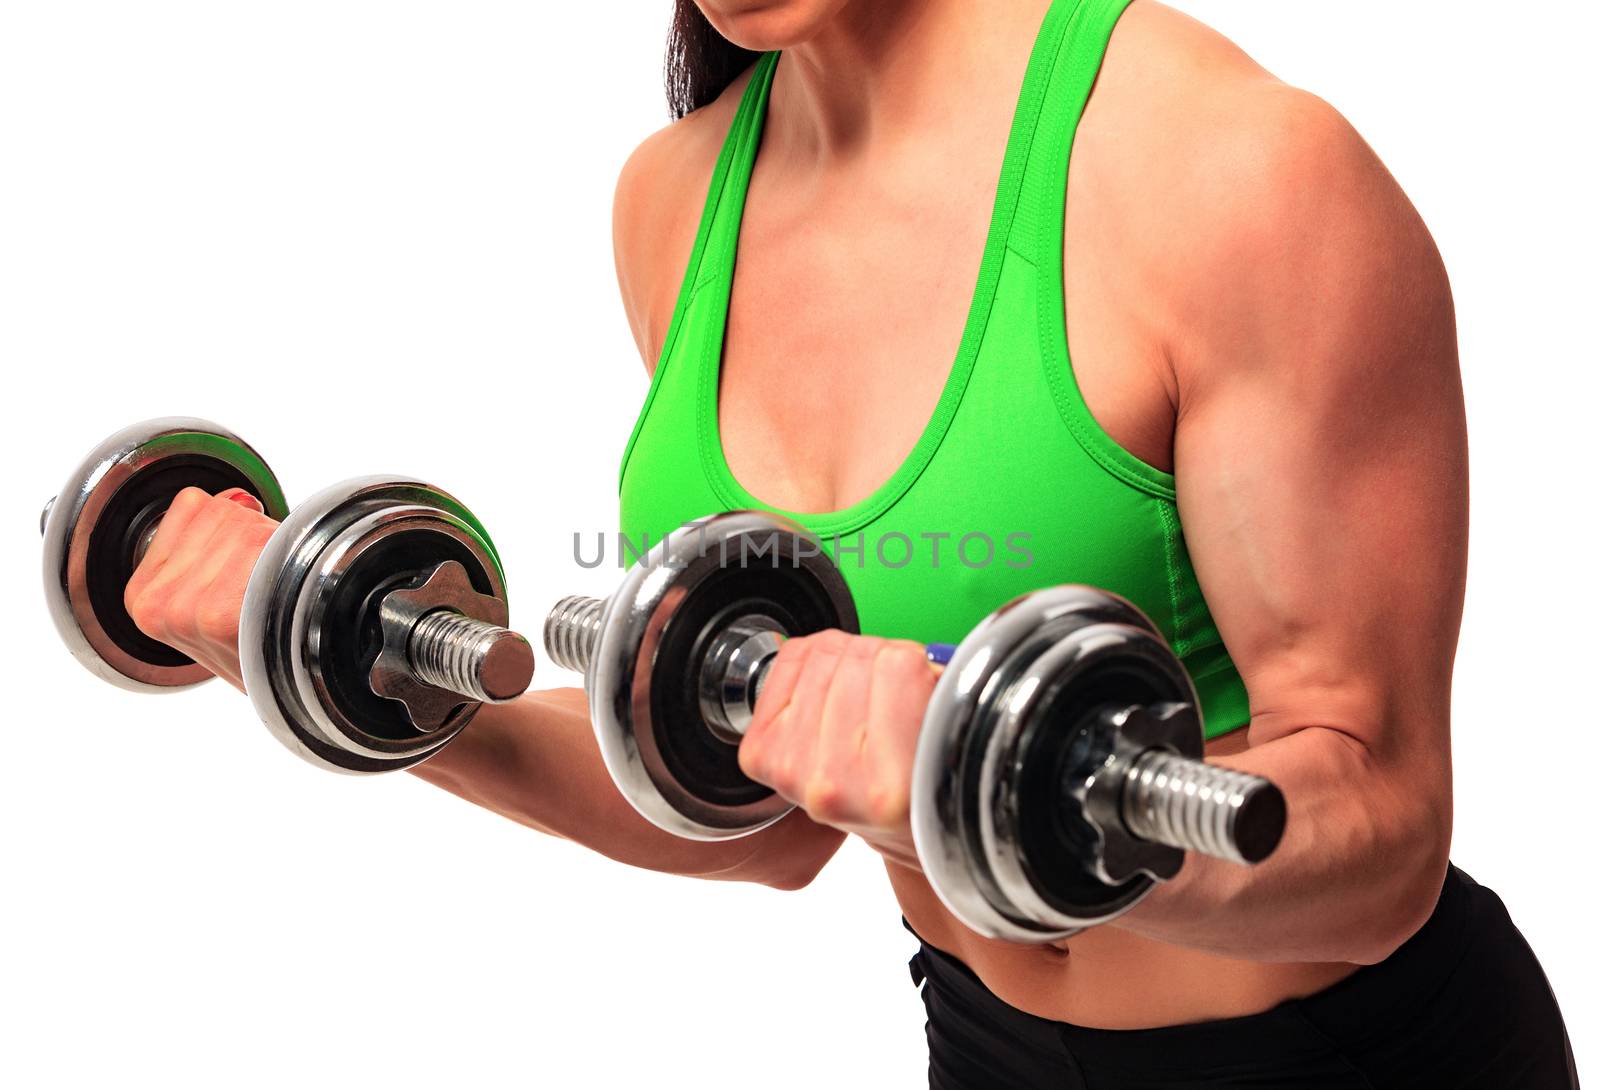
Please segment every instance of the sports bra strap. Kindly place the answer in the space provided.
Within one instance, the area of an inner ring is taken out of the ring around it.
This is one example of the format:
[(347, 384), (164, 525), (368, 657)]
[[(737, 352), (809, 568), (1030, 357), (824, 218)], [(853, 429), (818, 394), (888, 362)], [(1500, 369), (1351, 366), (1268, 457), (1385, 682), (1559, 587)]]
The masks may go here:
[(719, 158), (702, 221), (702, 230), (709, 228), (710, 233), (698, 257), (692, 282), (696, 286), (720, 272), (732, 269), (750, 179), (761, 140), (770, 88), (780, 54), (769, 52), (761, 56), (756, 62)]

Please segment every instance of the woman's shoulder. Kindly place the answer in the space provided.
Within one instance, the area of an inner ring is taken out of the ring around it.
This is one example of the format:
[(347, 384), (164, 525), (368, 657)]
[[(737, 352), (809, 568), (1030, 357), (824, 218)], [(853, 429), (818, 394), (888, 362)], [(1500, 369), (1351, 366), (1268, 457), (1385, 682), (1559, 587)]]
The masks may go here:
[(743, 73), (714, 101), (655, 132), (637, 146), (622, 167), (616, 186), (613, 210), (614, 256), (620, 291), (634, 337), (648, 370), (653, 367), (667, 332), (681, 279), (693, 246), (711, 175), (751, 73)]
[(1220, 33), (1160, 3), (1134, 3), (1113, 36), (1102, 71), (1077, 132), (1072, 163), (1074, 193), (1091, 198), (1100, 222), (1114, 224), (1123, 262), (1133, 282), (1154, 289), (1169, 309), (1164, 324), (1186, 330), (1197, 315), (1219, 320), (1241, 308), (1255, 314), (1305, 307), (1307, 285), (1366, 284), (1402, 268), (1429, 291), (1444, 290), (1431, 239), (1398, 184), (1353, 127), (1329, 102), (1276, 78)]
[(1172, 8), (1154, 2), (1133, 4), (1117, 27), (1078, 132), (1075, 150), (1088, 150), (1099, 181), (1148, 211), (1168, 210), (1192, 224), (1195, 204), (1215, 213), (1220, 204), (1250, 204), (1266, 190), (1285, 187), (1301, 190), (1319, 180), (1301, 169), (1312, 159), (1344, 163), (1372, 157), (1353, 128), (1327, 101), (1277, 78), (1221, 33)]

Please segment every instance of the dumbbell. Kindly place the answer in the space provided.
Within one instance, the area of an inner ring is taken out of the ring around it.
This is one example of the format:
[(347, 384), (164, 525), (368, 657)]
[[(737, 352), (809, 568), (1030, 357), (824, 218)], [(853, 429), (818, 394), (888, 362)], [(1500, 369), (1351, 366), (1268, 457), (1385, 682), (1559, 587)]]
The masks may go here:
[[(957, 646), (929, 645), (929, 660), (945, 666), (928, 705), (914, 760), (910, 815), (919, 861), (932, 887), (952, 913), (980, 934), (1022, 942), (1052, 941), (1116, 917), (1177, 872), (1189, 850), (1241, 863), (1256, 863), (1275, 850), (1287, 816), (1282, 794), (1266, 779), (1205, 763), (1199, 703), (1187, 673), (1146, 616), (1124, 598), (1094, 588), (1067, 585), (1022, 595), (987, 617)], [(736, 751), (782, 640), (831, 628), (858, 632), (857, 612), (842, 575), (809, 533), (793, 522), (761, 512), (732, 512), (691, 523), (669, 535), (635, 565), (609, 599), (563, 598), (548, 616), (543, 637), (552, 662), (582, 673), (604, 761), (624, 796), (652, 823), (686, 838), (717, 841), (751, 834), (782, 818), (792, 806), (739, 771)]]
[(534, 656), (527, 640), (509, 629), (504, 574), (489, 535), (467, 508), (446, 492), (414, 479), (375, 476), (353, 479), (327, 488), (290, 512), (275, 475), (251, 446), (218, 424), (191, 418), (164, 418), (133, 425), (105, 439), (79, 464), (41, 517), (46, 598), (58, 633), (77, 659), (102, 679), (134, 691), (165, 692), (192, 686), (212, 676), (184, 654), (141, 633), (124, 606), (124, 590), (175, 495), (191, 485), (212, 493), (239, 487), (259, 499), (266, 514), (280, 523), (252, 569), (241, 613), (239, 647), (245, 688), (259, 716), (281, 743), (316, 766), (348, 773), (373, 773), (406, 768), (436, 753), (465, 727), (482, 704), (520, 696), (531, 680)]

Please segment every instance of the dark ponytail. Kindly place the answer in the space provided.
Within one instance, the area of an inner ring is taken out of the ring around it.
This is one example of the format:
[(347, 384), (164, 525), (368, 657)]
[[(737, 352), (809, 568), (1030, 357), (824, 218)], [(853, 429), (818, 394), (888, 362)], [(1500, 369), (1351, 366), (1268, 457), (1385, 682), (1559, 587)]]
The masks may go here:
[(715, 30), (693, 0), (675, 0), (675, 8), (667, 44), (665, 62), (665, 86), (670, 113), (675, 120), (713, 101), (757, 58), (758, 54), (735, 45)]

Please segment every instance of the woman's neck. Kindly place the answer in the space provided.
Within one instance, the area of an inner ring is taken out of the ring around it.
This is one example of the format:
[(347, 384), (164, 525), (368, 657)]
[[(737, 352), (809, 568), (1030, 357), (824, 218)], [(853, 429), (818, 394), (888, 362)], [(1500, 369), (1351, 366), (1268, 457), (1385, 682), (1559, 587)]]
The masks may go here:
[(818, 165), (858, 158), (870, 147), (874, 154), (931, 131), (944, 131), (949, 120), (972, 114), (962, 106), (997, 78), (1020, 70), (1050, 0), (991, 2), (980, 0), (855, 0), (809, 41), (785, 48), (772, 88), (762, 154)]

